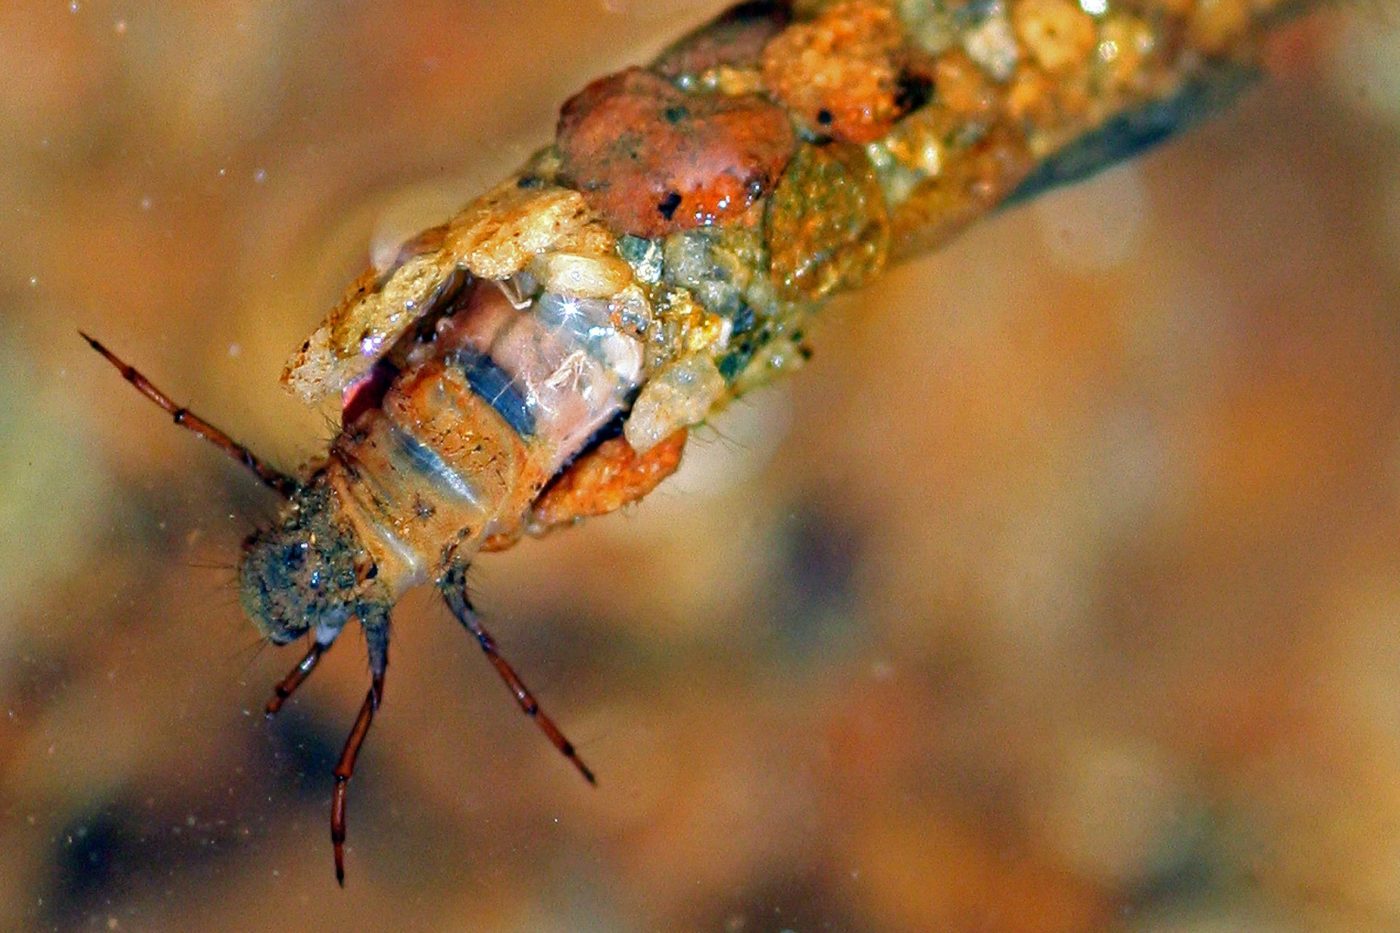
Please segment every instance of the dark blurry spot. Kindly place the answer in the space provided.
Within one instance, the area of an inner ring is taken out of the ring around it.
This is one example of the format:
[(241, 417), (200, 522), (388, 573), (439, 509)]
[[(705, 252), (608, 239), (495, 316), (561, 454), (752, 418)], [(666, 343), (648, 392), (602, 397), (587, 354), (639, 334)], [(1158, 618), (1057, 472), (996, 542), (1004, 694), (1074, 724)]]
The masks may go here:
[(736, 349), (721, 357), (718, 363), (718, 369), (723, 378), (729, 382), (734, 381), (746, 368), (754, 356), (754, 349), (751, 343), (745, 342), (740, 344)]
[(335, 766), (351, 720), (347, 718), (343, 723), (329, 721), (294, 698), (276, 717), (266, 724), (272, 760), (269, 766), (262, 769), (263, 779), (270, 785), (298, 795), (304, 800), (322, 798), (328, 792), (330, 777)]
[(790, 12), (787, 3), (774, 0), (751, 0), (736, 5), (728, 10), (720, 17), (718, 21), (739, 20), (761, 18), (772, 18), (780, 25), (785, 25), (790, 19)]
[(818, 508), (808, 508), (793, 514), (787, 528), (787, 558), (790, 583), (802, 592), (824, 605), (850, 598), (856, 547), (853, 528)]
[(855, 571), (859, 561), (861, 542), (861, 530), (816, 503), (799, 504), (782, 530), (783, 559), (777, 571), (782, 574), (777, 588), (783, 595), (775, 619), (790, 649), (800, 654), (816, 652), (834, 643), (846, 640), (851, 634)]
[(682, 197), (678, 192), (672, 191), (658, 205), (658, 210), (663, 217), (668, 220), (672, 219), (676, 211), (680, 206), (682, 202)]
[(778, 868), (773, 874), (749, 878), (749, 886), (726, 904), (722, 898), (716, 905), (717, 915), (701, 916), (686, 927), (735, 933), (756, 933), (773, 930), (829, 931), (866, 929), (868, 925), (849, 913), (848, 906), (842, 897), (817, 878), (785, 876)]
[(972, 0), (966, 6), (959, 10), (957, 14), (960, 22), (973, 26), (985, 20), (989, 17), (997, 14), (1000, 8), (1000, 0)]
[(54, 886), (57, 904), (73, 906), (93, 900), (95, 894), (109, 887), (114, 876), (136, 847), (137, 841), (129, 820), (119, 806), (82, 816), (63, 828), (55, 841), (54, 866)]
[(138, 786), (128, 787), (121, 795), (77, 812), (52, 836), (49, 877), (42, 879), (35, 900), (43, 905), (40, 922), (56, 929), (77, 929), (108, 918), (117, 904), (137, 903), (169, 889), (174, 878), (187, 889), (199, 890), (214, 879), (231, 856), (237, 857), (253, 837), (245, 829), (259, 820), (250, 812), (258, 807), (260, 797), (243, 771), (203, 775), (192, 771), (188, 796), (167, 787), (164, 793), (148, 793)]
[(899, 76), (895, 102), (896, 106), (900, 112), (906, 114), (924, 106), (932, 98), (933, 81), (927, 76), (906, 71)]
[(1174, 824), (1171, 836), (1158, 842), (1159, 849), (1150, 861), (1151, 870), (1126, 897), (1126, 911), (1131, 915), (1151, 914), (1160, 911), (1169, 915), (1183, 906), (1200, 902), (1231, 883), (1230, 855), (1226, 850), (1225, 837), (1230, 831), (1219, 824), (1219, 815), (1204, 808), (1197, 810), (1189, 809)]
[(731, 332), (735, 335), (745, 334), (754, 329), (757, 320), (755, 310), (746, 302), (741, 301), (738, 308), (731, 318), (733, 328)]
[(70, 675), (70, 666), (66, 659), (42, 654), (23, 645), (16, 645), (12, 656), (0, 658), (0, 684), (3, 688), (0, 698), (5, 709), (11, 711), (12, 717), (28, 720), (33, 711), (45, 708), (51, 700), (59, 696)]

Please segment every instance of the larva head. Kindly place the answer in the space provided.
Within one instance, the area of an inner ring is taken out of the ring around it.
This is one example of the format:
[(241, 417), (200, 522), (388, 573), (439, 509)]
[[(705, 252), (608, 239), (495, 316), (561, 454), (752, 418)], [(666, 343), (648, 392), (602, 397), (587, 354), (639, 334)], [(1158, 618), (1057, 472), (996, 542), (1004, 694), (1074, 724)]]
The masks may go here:
[(362, 618), (387, 606), (387, 597), (380, 593), (371, 568), (352, 532), (335, 519), (332, 494), (323, 485), (315, 482), (296, 494), (277, 526), (257, 532), (246, 541), (239, 567), (240, 598), (244, 609), (263, 635), (274, 644), (285, 644), (317, 628), (339, 629), (353, 616)]

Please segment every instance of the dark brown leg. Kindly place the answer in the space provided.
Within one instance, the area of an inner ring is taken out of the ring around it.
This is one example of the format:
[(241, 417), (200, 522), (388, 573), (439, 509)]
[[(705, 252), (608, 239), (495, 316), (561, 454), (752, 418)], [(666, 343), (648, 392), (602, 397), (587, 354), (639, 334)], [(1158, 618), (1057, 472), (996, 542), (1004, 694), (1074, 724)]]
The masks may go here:
[(331, 812), (331, 835), (337, 883), (344, 887), (344, 843), (346, 836), (346, 798), (349, 781), (354, 773), (357, 757), (370, 729), (374, 715), (382, 701), (387, 663), (388, 623), (372, 626), (366, 624), (365, 629), (369, 650), (372, 683), (345, 744), (341, 757), (333, 772), (335, 780)]
[(496, 641), (481, 625), (467, 598), (465, 567), (458, 567), (449, 571), (438, 584), (449, 607), (458, 620), (476, 639), (481, 648), (525, 713), (535, 720), (548, 739), (577, 769), (590, 784), (597, 784), (595, 776), (578, 755), (575, 748), (549, 716), (543, 711), (529, 690), (507, 661), (500, 655)]
[(285, 702), (310, 675), (317, 665), (321, 657), (330, 646), (331, 642), (318, 641), (313, 641), (306, 654), (291, 672), (274, 687), (274, 694), (265, 705), (265, 715), (270, 718), (277, 714)]
[(226, 434), (195, 414), (180, 406), (133, 367), (123, 361), (95, 339), (80, 331), (79, 333), (88, 344), (118, 369), (123, 378), (154, 403), (173, 416), (175, 423), (191, 431), (220, 449), (250, 470), (265, 484), (288, 499), (299, 488), (296, 480), (269, 466), (244, 446), (236, 442)]

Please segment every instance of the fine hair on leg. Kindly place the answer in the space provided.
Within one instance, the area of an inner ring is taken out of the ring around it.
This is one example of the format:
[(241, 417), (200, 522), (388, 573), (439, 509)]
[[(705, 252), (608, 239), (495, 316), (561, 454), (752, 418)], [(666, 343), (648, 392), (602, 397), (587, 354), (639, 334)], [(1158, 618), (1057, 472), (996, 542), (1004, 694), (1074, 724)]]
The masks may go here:
[(358, 756), (373, 721), (374, 715), (382, 701), (388, 657), (389, 623), (387, 617), (373, 622), (362, 622), (368, 647), (371, 684), (333, 773), (335, 779), (330, 820), (336, 878), (340, 886), (344, 887), (344, 843), (346, 836), (346, 811), (348, 783), (354, 773)]
[(468, 598), (466, 580), (466, 565), (459, 565), (448, 571), (438, 585), (449, 608), (457, 619), (473, 636), (524, 712), (533, 719), (556, 749), (567, 758), (590, 784), (596, 785), (596, 776), (579, 756), (574, 745), (543, 710), (533, 695), (506, 659), (501, 656), (496, 640), (481, 624)]

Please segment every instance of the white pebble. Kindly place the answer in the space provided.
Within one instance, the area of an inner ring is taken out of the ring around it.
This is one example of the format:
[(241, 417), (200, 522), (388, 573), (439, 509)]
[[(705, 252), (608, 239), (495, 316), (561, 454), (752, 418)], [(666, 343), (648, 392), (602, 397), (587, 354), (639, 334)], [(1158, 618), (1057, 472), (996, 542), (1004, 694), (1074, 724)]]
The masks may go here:
[(703, 422), (726, 389), (726, 383), (710, 356), (698, 355), (678, 360), (668, 365), (644, 385), (624, 428), (624, 433), (630, 445), (639, 453), (644, 453), (679, 429)]

